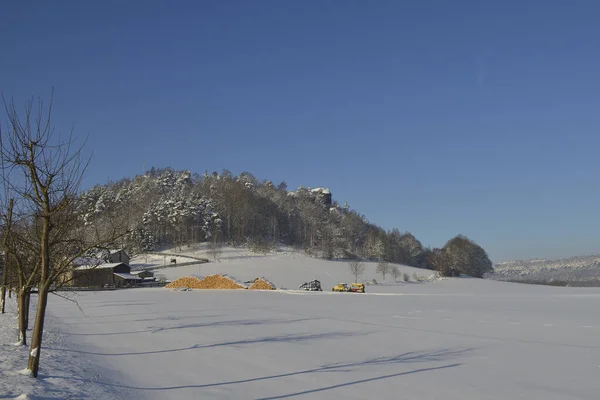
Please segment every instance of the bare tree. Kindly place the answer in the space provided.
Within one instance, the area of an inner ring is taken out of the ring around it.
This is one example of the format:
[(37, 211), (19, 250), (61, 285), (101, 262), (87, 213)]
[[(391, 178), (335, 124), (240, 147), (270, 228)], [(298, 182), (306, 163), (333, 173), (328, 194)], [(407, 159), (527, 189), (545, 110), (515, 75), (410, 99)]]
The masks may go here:
[(396, 281), (400, 275), (400, 272), (397, 266), (392, 266), (390, 270), (390, 272), (394, 279)]
[(6, 222), (5, 226), (3, 230), (2, 243), (2, 248), (4, 252), (3, 266), (2, 271), (2, 285), (0, 295), (0, 313), (5, 314), (5, 307), (6, 291), (9, 281), (8, 282), (9, 268), (9, 260), (7, 248), (8, 237), (8, 232), (10, 232), (12, 220), (12, 212), (14, 204), (14, 200), (10, 198), (6, 218)]
[[(8, 130), (0, 132), (0, 152), (3, 171), (9, 170), (7, 184), (10, 197), (15, 199), (15, 213), (23, 229), (18, 235), (11, 229), (9, 252), (10, 257), (18, 262), (20, 256), (34, 263), (25, 270), (25, 262), (15, 264), (19, 274), (28, 284), (37, 284), (38, 300), (29, 356), (28, 368), (35, 378), (38, 373), (48, 296), (51, 289), (64, 283), (64, 274), (72, 268), (73, 261), (97, 246), (107, 246), (124, 234), (117, 226), (109, 231), (83, 226), (77, 210), (78, 192), (83, 175), (89, 162), (82, 157), (82, 147), (75, 148), (72, 133), (65, 139), (54, 134), (54, 129), (51, 125), (52, 95), (45, 114), (42, 102), (38, 100), (38, 109), (34, 112), (33, 101), (28, 102), (22, 118), (12, 100), (9, 104), (2, 96), (8, 120)], [(35, 261), (26, 258), (33, 253)]]
[(390, 272), (390, 267), (388, 263), (386, 262), (379, 262), (376, 267), (376, 272), (382, 274), (382, 278), (384, 282), (385, 280), (386, 275)]
[(452, 276), (457, 275), (455, 271), (452, 267), (452, 260), (447, 250), (436, 248), (431, 251), (428, 262), (433, 266), (435, 270), (439, 272), (440, 276)]
[(213, 230), (213, 232), (208, 242), (208, 252), (210, 256), (214, 259), (212, 260), (217, 261), (222, 251), (220, 241), (220, 230), (217, 225)]
[(349, 270), (351, 273), (355, 278), (355, 283), (358, 283), (358, 278), (363, 274), (365, 270), (365, 266), (364, 263), (358, 260), (353, 260), (348, 263), (349, 265)]
[(36, 240), (32, 240), (32, 229), (36, 227), (29, 226), (21, 220), (20, 216), (14, 217), (12, 214), (12, 203), (10, 203), (8, 216), (6, 225), (11, 227), (6, 232), (3, 243), (7, 261), (10, 268), (12, 281), (11, 286), (15, 288), (17, 296), (18, 326), (18, 344), (23, 346), (27, 345), (27, 339), (26, 334), (29, 324), (29, 314), (30, 296), (32, 291), (39, 281), (39, 253), (33, 244)]

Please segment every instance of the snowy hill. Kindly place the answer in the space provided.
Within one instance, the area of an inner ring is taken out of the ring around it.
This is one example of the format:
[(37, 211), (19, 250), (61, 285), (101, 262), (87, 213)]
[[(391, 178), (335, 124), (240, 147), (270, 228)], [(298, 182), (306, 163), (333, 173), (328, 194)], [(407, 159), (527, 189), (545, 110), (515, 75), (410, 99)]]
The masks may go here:
[(600, 255), (594, 255), (590, 256), (582, 256), (553, 260), (539, 259), (510, 261), (499, 263), (494, 266), (494, 273), (487, 276), (489, 278), (498, 280), (524, 282), (549, 283), (559, 283), (583, 286), (592, 285), (600, 286)]
[[(267, 255), (253, 253), (244, 248), (224, 247), (218, 260), (205, 264), (177, 267), (168, 267), (155, 270), (155, 274), (165, 276), (169, 281), (184, 276), (195, 274), (204, 276), (219, 273), (225, 273), (243, 281), (248, 281), (260, 276), (264, 276), (273, 282), (278, 288), (297, 289), (302, 283), (315, 279), (320, 280), (324, 290), (329, 290), (338, 282), (354, 282), (354, 276), (350, 273), (347, 261), (330, 261), (312, 258), (302, 252), (287, 248), (282, 248), (275, 252)], [(376, 262), (365, 262), (365, 273), (359, 277), (359, 281), (368, 283), (374, 279), (381, 284), (369, 286), (369, 291), (385, 291), (386, 286), (403, 285), (403, 275), (407, 274), (411, 282), (415, 280), (415, 275), (422, 280), (429, 280), (435, 271), (420, 269), (402, 265), (394, 264), (399, 270), (399, 275), (395, 283), (392, 276), (388, 274), (383, 285), (382, 276), (376, 272)], [(178, 263), (191, 260), (184, 256), (211, 258), (208, 250), (203, 246), (194, 250), (180, 251), (176, 249), (164, 250), (169, 254), (179, 253)], [(143, 255), (130, 261), (133, 269), (141, 266), (150, 267), (163, 265), (164, 261), (162, 256), (153, 256), (147, 260)]]

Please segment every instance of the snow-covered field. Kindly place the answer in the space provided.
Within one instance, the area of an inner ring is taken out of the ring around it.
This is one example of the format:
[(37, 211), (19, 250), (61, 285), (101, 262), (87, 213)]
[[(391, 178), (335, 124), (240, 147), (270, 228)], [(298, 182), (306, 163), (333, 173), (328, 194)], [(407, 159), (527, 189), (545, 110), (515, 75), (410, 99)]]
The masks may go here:
[[(328, 261), (309, 257), (303, 252), (286, 249), (267, 255), (263, 255), (252, 253), (245, 249), (227, 247), (222, 249), (222, 253), (217, 262), (179, 267), (170, 267), (153, 271), (158, 275), (163, 275), (169, 280), (173, 280), (183, 276), (188, 276), (193, 274), (204, 276), (219, 273), (225, 273), (242, 281), (248, 281), (258, 277), (263, 276), (272, 281), (277, 288), (296, 289), (303, 283), (315, 279), (320, 280), (324, 290), (330, 290), (337, 282), (354, 282), (354, 276), (350, 273), (347, 262), (339, 261)], [(433, 271), (397, 265), (401, 275), (406, 273), (411, 281), (415, 280), (414, 275), (421, 279), (429, 279), (434, 273)], [(370, 282), (374, 279), (378, 282), (382, 282), (382, 276), (376, 272), (376, 262), (365, 262), (365, 271), (359, 280), (363, 282)], [(206, 251), (199, 250), (185, 254), (209, 258)], [(386, 283), (397, 286), (389, 273), (386, 277)], [(388, 285), (377, 285), (377, 291), (385, 291)], [(132, 265), (138, 262), (139, 258), (132, 260)], [(374, 285), (369, 285), (368, 290), (373, 290)], [(402, 281), (402, 275), (397, 280)]]
[[(95, 380), (109, 378), (113, 372), (105, 367), (89, 362), (89, 357), (84, 357), (72, 351), (77, 348), (77, 342), (58, 332), (63, 331), (64, 326), (61, 320), (50, 316), (46, 321), (41, 364), (38, 379), (30, 378), (26, 369), (29, 346), (16, 346), (18, 327), (16, 316), (16, 305), (14, 297), (6, 303), (6, 314), (0, 314), (0, 399), (36, 400), (65, 399), (120, 399), (123, 393), (112, 387), (94, 382)], [(35, 304), (31, 306), (31, 319), (35, 311)], [(33, 303), (38, 297), (32, 296)]]
[(84, 316), (73, 303), (52, 299), (52, 313), (55, 324), (73, 346), (53, 346), (56, 351), (90, 360), (90, 366), (113, 367), (114, 375), (89, 380), (116, 390), (124, 389), (131, 398), (168, 399), (208, 398), (213, 399), (278, 399), (300, 397), (315, 399), (347, 398), (507, 399), (519, 398), (568, 399), (596, 399), (600, 369), (600, 290), (541, 288), (515, 284), (457, 279), (398, 288), (396, 295), (229, 291), (198, 291), (180, 292), (159, 288), (79, 294)]
[[(3, 363), (14, 347), (3, 345), (0, 381), (0, 398), (11, 398), (26, 392), (37, 398), (142, 399), (280, 399), (295, 398), (326, 399), (339, 398), (362, 399), (597, 399), (600, 360), (600, 289), (533, 286), (475, 279), (450, 279), (417, 284), (403, 283), (368, 286), (366, 294), (328, 292), (330, 284), (352, 279), (344, 263), (309, 259), (299, 253), (234, 259), (199, 266), (202, 275), (220, 271), (242, 279), (265, 276), (281, 287), (295, 288), (304, 280), (323, 278), (325, 292), (218, 290), (175, 291), (164, 288), (151, 288), (79, 293), (75, 296), (83, 312), (74, 303), (52, 296), (46, 346), (42, 352), (42, 382), (33, 387), (29, 378), (15, 375), (25, 361)], [(164, 269), (173, 278), (198, 271), (197, 266)], [(372, 264), (362, 279), (377, 278)], [(429, 271), (416, 270), (426, 277)]]

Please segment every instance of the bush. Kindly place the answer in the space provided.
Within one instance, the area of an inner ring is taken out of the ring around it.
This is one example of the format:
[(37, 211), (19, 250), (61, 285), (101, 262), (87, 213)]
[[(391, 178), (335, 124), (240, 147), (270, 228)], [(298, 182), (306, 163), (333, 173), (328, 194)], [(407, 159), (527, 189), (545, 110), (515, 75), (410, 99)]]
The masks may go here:
[(409, 282), (410, 281), (410, 277), (407, 273), (403, 273), (403, 279), (405, 282)]

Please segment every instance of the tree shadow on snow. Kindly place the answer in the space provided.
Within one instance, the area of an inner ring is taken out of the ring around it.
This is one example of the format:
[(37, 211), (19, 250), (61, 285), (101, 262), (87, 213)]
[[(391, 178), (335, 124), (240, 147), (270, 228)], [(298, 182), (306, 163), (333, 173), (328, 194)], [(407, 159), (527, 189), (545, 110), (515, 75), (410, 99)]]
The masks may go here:
[(181, 325), (170, 327), (149, 327), (154, 330), (150, 333), (156, 333), (164, 331), (183, 329), (199, 328), (204, 327), (238, 326), (254, 326), (274, 324), (286, 324), (298, 322), (303, 322), (320, 318), (302, 318), (298, 319), (254, 319), (240, 320), (220, 321)]
[(121, 307), (125, 306), (129, 307), (136, 306), (141, 306), (156, 305), (159, 303), (155, 302), (101, 302), (103, 303), (92, 305), (85, 305), (85, 309), (98, 308), (117, 307)]
[[(152, 334), (166, 331), (182, 329), (203, 328), (209, 327), (232, 326), (255, 326), (271, 324), (286, 324), (313, 320), (319, 318), (302, 318), (300, 319), (273, 319), (251, 320), (235, 320), (223, 321), (207, 322), (188, 324), (169, 327), (153, 327), (151, 326), (146, 329), (141, 330), (129, 331), (81, 333), (73, 333), (62, 331), (47, 331), (50, 333), (72, 336), (110, 336), (134, 334), (148, 333)], [(121, 321), (120, 323), (125, 324), (130, 321)], [(158, 319), (146, 319), (149, 321), (155, 321)], [(215, 315), (211, 317), (217, 317), (220, 315)], [(210, 317), (208, 316), (203, 316), (202, 318)], [(180, 320), (176, 318), (172, 320)]]
[[(128, 324), (134, 322), (152, 322), (179, 321), (191, 319), (210, 318), (220, 317), (227, 316), (224, 314), (202, 315), (195, 314), (188, 316), (160, 316), (149, 318), (145, 318), (129, 319), (113, 321), (102, 320), (79, 322), (69, 322), (64, 325), (96, 325), (119, 324)], [(53, 333), (66, 334), (71, 334), (66, 332), (57, 332), (59, 331)]]
[(256, 399), (258, 400), (270, 400), (281, 399), (304, 395), (311, 394), (328, 390), (370, 382), (413, 374), (424, 372), (439, 370), (456, 367), (462, 365), (458, 363), (435, 367), (423, 368), (409, 371), (390, 374), (360, 380), (356, 380), (339, 384), (313, 389), (281, 395), (268, 397), (262, 397)]
[[(238, 310), (239, 308), (212, 308), (209, 310), (197, 310), (191, 309), (159, 311), (145, 312), (135, 312), (101, 315), (95, 315), (89, 316), (85, 315), (79, 316), (69, 316), (61, 317), (61, 320), (75, 320), (84, 319), (88, 320), (93, 319), (101, 319), (117, 317), (138, 317), (142, 315), (163, 316), (161, 318), (174, 320), (178, 318), (173, 314), (179, 314), (203, 312), (232, 311)], [(243, 309), (247, 311), (252, 310), (261, 310), (266, 308), (264, 307), (249, 307)], [(194, 314), (198, 317), (205, 317), (201, 314)], [(68, 322), (68, 324), (72, 325), (77, 323)], [(106, 323), (104, 321), (98, 321), (98, 323)], [(127, 322), (125, 321), (116, 321), (119, 322)]]
[[(158, 387), (139, 387), (114, 383), (102, 382), (94, 379), (94, 383), (122, 389), (146, 391), (165, 391), (183, 389), (194, 389), (211, 388), (232, 385), (249, 383), (309, 374), (335, 372), (348, 372), (367, 367), (374, 366), (446, 361), (467, 355), (474, 349), (441, 349), (432, 351), (408, 352), (393, 356), (376, 358), (355, 362), (328, 364), (315, 368), (266, 376), (235, 380), (193, 385), (168, 386)], [(348, 386), (419, 373), (457, 367), (464, 364), (458, 363), (416, 369), (351, 381), (337, 384), (269, 397), (261, 397), (256, 400), (270, 400), (287, 398), (325, 391)], [(340, 333), (330, 333), (318, 335), (295, 335), (260, 339), (238, 342), (242, 343), (265, 341), (283, 341), (308, 340), (318, 338), (334, 338)], [(76, 380), (90, 381), (86, 379), (72, 378)], [(200, 348), (195, 346), (191, 348)]]
[(294, 334), (275, 336), (263, 337), (233, 341), (222, 342), (210, 344), (198, 344), (191, 346), (179, 348), (156, 350), (152, 351), (140, 352), (112, 353), (89, 352), (89, 351), (69, 349), (61, 349), (48, 347), (49, 350), (69, 352), (91, 355), (102, 356), (127, 356), (146, 355), (166, 353), (186, 351), (190, 350), (212, 348), (228, 346), (240, 346), (264, 343), (287, 343), (304, 342), (314, 340), (332, 339), (346, 337), (366, 335), (371, 332), (328, 332), (330, 333), (312, 334)]

